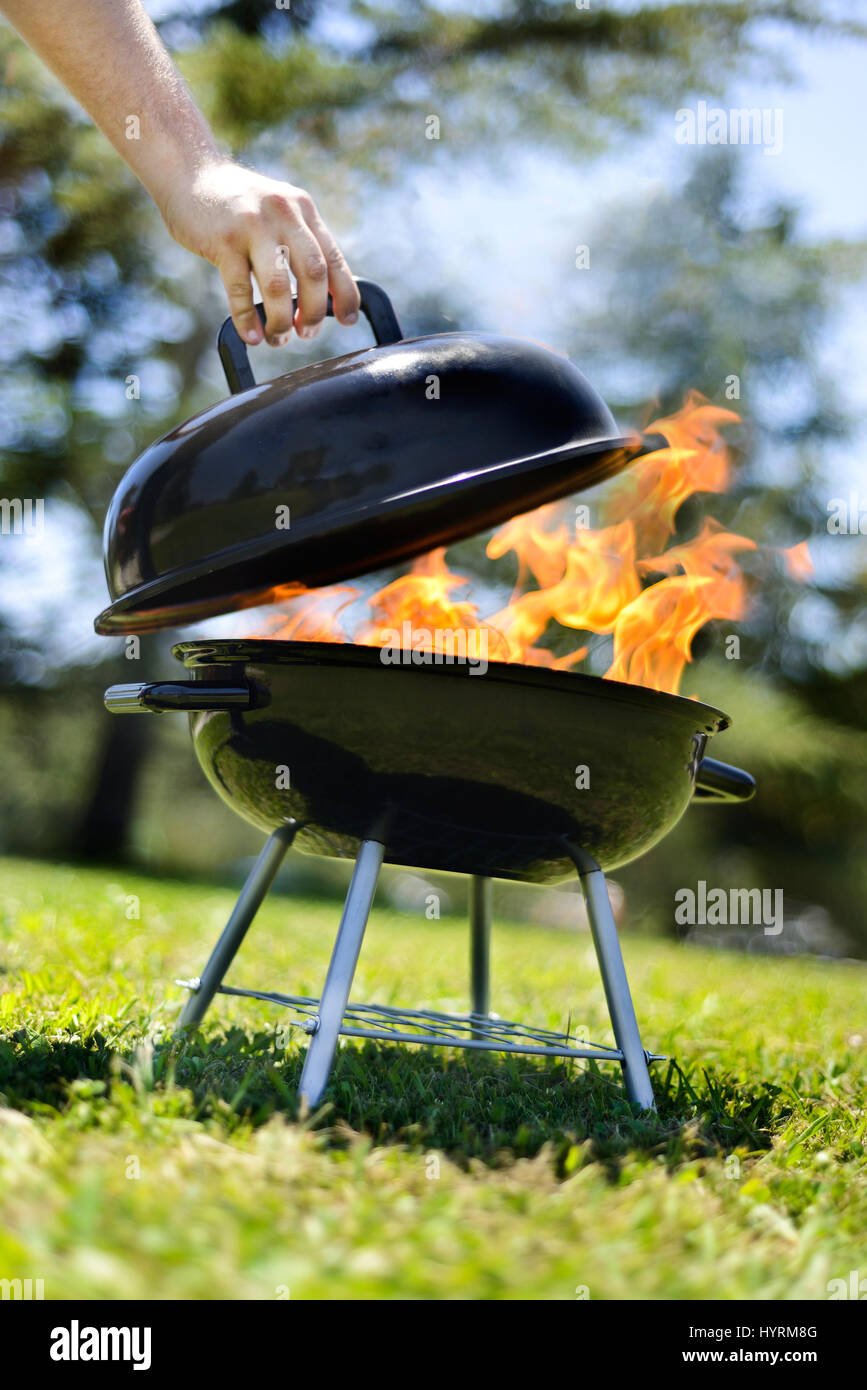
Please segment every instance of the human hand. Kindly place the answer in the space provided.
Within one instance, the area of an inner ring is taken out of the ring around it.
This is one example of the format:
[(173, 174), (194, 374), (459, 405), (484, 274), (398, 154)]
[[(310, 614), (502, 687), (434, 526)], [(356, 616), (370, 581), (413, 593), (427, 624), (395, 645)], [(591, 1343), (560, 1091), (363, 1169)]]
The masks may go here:
[[(192, 177), (178, 178), (159, 204), (169, 232), (180, 244), (214, 264), (221, 274), (235, 328), (246, 343), (254, 344), (263, 340), (262, 326), (254, 306), (251, 273), (255, 274), (266, 308), (265, 338), (273, 347), (286, 344), (293, 328), (303, 338), (314, 338), (326, 313), (327, 297), (331, 292), (335, 317), (345, 326), (356, 322), (361, 298), (344, 256), (308, 193), (289, 183), (280, 182), (224, 159), (206, 163)], [(289, 269), (297, 281), (298, 309), (294, 316)]]

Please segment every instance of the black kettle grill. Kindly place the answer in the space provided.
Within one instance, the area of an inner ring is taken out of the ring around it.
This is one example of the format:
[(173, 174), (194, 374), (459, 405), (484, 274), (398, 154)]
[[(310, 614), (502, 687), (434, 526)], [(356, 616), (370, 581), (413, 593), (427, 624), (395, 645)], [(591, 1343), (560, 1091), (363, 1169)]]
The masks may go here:
[[(692, 700), (583, 675), (491, 662), (481, 678), (472, 661), (386, 665), (378, 649), (345, 644), (239, 640), (183, 642), (173, 649), (192, 679), (113, 687), (104, 698), (112, 713), (187, 711), (198, 760), (220, 797), (270, 836), (203, 974), (192, 981), (180, 1028), (198, 1025), (216, 992), (249, 995), (288, 1007), (310, 1037), (299, 1093), (314, 1106), (327, 1085), (339, 1035), (621, 1062), (630, 1099), (653, 1109), (653, 1095), (603, 874), (645, 852), (675, 825), (692, 800), (744, 801), (756, 790), (750, 775), (704, 756), (708, 740), (730, 722), (722, 712)], [(454, 541), (613, 475), (641, 453), (641, 441), (619, 433), (604, 402), (570, 361), (525, 340), (467, 331), (405, 340), (385, 291), (359, 279), (363, 309), (378, 344), (255, 385), (243, 342), (226, 319), (217, 345), (233, 395), (166, 434), (135, 462), (117, 489), (106, 519), (105, 561), (112, 604), (95, 622), (102, 634), (147, 630), (250, 606), (279, 586), (313, 587), (372, 570)], [(612, 1048), (498, 1019), (488, 1007), (492, 877), (552, 884), (578, 871), (617, 1043)], [(472, 1009), (466, 1017), (349, 1002), (350, 988), (382, 862), (472, 874)], [(355, 859), (356, 863), (321, 1000), (233, 988), (222, 981), (289, 845), (314, 853)], [(589, 787), (575, 785), (578, 764), (589, 768)]]

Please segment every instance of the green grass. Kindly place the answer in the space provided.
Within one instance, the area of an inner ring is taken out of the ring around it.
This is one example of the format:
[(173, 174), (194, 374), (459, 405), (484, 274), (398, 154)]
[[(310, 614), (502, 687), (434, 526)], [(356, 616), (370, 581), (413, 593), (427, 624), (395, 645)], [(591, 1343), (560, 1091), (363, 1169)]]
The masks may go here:
[[(655, 1066), (659, 1117), (635, 1116), (623, 1100), (617, 1068), (350, 1042), (340, 1052), (328, 1103), (315, 1116), (299, 1117), (293, 1100), (304, 1046), (275, 1007), (227, 997), (216, 1002), (204, 1032), (177, 1049), (169, 1036), (183, 993), (170, 982), (200, 969), (233, 897), (200, 885), (7, 860), (0, 865), (0, 1277), (44, 1278), (46, 1298), (574, 1298), (580, 1286), (593, 1298), (826, 1298), (828, 1280), (867, 1270), (867, 1119), (865, 1115), (865, 968), (857, 964), (725, 955), (627, 936), (624, 947), (647, 1045), (677, 1059)], [(595, 1041), (611, 1040), (589, 937), (546, 928), (494, 925), (493, 1003), (501, 1015), (549, 1026), (584, 1024)], [(357, 1000), (465, 1008), (466, 927), (375, 911), (353, 991)], [(233, 983), (318, 994), (339, 912), (335, 905), (273, 898), (265, 904), (232, 973)]]

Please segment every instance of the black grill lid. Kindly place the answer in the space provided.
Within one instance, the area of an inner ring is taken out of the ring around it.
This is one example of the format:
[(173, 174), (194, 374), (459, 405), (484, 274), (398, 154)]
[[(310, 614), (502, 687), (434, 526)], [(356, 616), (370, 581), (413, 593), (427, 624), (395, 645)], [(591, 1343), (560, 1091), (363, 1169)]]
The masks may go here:
[(183, 624), (266, 601), (275, 586), (317, 587), (390, 565), (489, 528), (517, 514), (599, 482), (627, 465), (639, 441), (622, 437), (601, 398), (569, 359), (527, 340), (476, 332), (449, 333), (404, 340), (389, 300), (378, 286), (359, 279), (363, 309), (378, 345), (298, 369), (261, 385), (255, 384), (242, 340), (227, 319), (217, 341), (232, 395), (167, 433), (140, 456), (119, 484), (106, 518), (103, 552), (112, 604), (95, 620), (98, 633), (115, 634)]

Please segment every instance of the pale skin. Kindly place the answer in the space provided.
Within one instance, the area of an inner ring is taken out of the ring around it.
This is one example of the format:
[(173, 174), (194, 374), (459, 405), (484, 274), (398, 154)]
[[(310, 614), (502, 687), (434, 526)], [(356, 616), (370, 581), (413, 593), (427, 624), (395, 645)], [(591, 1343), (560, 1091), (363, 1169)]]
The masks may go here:
[[(255, 275), (266, 309), (265, 339), (273, 346), (285, 345), (293, 329), (305, 339), (317, 335), (330, 291), (337, 320), (348, 325), (358, 320), (359, 294), (347, 262), (308, 192), (296, 186), (266, 177), (231, 160), (223, 152), (181, 78), (139, 0), (63, 0), (62, 7), (48, 0), (0, 0), (0, 10), (94, 120), (153, 198), (171, 235), (184, 247), (211, 262), (220, 272), (235, 327), (247, 343), (261, 342), (264, 333), (255, 308), (251, 275)], [(128, 139), (129, 116), (138, 118), (139, 139)], [(290, 271), (297, 281), (298, 307), (294, 317)]]

